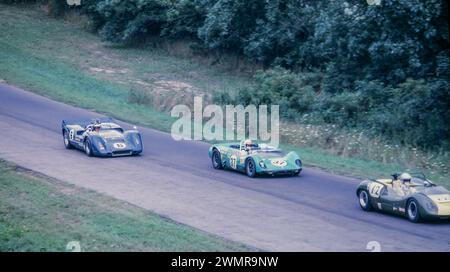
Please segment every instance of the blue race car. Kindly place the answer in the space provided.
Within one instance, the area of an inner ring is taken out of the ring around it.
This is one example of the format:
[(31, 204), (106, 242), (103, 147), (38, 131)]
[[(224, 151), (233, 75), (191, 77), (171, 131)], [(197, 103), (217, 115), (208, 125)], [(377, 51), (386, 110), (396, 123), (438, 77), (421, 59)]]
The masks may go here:
[(84, 151), (88, 156), (107, 157), (128, 156), (141, 154), (143, 150), (142, 138), (139, 132), (135, 127), (133, 130), (125, 131), (117, 124), (112, 121), (113, 120), (108, 118), (102, 120), (98, 119), (93, 121), (89, 120), (73, 121), (62, 120), (62, 131), (65, 148), (70, 149), (75, 148)]

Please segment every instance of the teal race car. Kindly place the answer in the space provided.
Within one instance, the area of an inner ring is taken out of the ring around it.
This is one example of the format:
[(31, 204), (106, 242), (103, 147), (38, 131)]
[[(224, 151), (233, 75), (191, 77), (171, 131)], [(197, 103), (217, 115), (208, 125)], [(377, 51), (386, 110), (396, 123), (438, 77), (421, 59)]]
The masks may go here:
[(252, 178), (258, 175), (268, 175), (272, 176), (279, 175), (287, 175), (298, 176), (302, 170), (302, 161), (296, 152), (292, 152), (286, 153), (281, 150), (265, 144), (254, 144), (247, 140), (239, 143), (219, 144), (211, 146), (209, 150), (209, 156), (211, 159), (213, 168), (218, 169), (229, 169), (245, 173), (248, 176)]

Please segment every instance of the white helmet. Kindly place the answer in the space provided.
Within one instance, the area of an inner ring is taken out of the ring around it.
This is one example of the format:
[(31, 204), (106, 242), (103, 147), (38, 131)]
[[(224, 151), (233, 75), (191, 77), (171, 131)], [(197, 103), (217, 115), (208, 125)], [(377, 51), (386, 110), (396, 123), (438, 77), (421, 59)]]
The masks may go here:
[(404, 183), (407, 182), (411, 182), (412, 176), (408, 173), (404, 173), (402, 174), (401, 175), (399, 179)]
[(251, 139), (248, 139), (244, 141), (244, 145), (247, 147), (249, 147), (253, 145), (253, 143)]

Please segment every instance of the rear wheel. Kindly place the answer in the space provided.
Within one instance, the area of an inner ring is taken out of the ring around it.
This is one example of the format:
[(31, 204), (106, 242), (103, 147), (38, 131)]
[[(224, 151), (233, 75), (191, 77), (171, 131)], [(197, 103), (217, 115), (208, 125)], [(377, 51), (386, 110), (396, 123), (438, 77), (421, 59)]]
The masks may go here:
[(409, 201), (407, 205), (407, 216), (410, 222), (417, 223), (421, 221), (420, 213), (418, 204), (416, 200), (413, 199)]
[(358, 195), (359, 197), (359, 203), (361, 207), (364, 211), (370, 211), (372, 210), (372, 206), (370, 202), (370, 197), (368, 191), (364, 190), (360, 190)]
[(93, 156), (92, 153), (92, 146), (89, 139), (87, 139), (84, 143), (84, 149), (87, 156), (91, 157)]
[(214, 169), (223, 169), (222, 161), (220, 152), (218, 150), (214, 150), (212, 156), (212, 164)]
[(256, 168), (255, 163), (253, 159), (249, 159), (248, 161), (247, 159), (246, 168), (246, 173), (248, 177), (254, 178), (256, 175)]
[(65, 129), (63, 132), (63, 137), (64, 145), (66, 149), (72, 149), (72, 146), (69, 139), (69, 135)]

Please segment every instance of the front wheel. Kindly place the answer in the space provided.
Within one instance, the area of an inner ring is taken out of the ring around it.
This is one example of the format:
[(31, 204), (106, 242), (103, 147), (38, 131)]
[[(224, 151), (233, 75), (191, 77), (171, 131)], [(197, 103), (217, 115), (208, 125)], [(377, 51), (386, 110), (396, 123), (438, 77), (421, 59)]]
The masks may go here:
[(407, 205), (407, 216), (410, 222), (417, 223), (421, 221), (421, 215), (420, 217), (419, 207), (417, 201), (413, 199), (414, 200), (410, 200)]
[(358, 195), (359, 197), (359, 203), (361, 207), (364, 211), (370, 211), (372, 210), (372, 206), (370, 202), (370, 197), (368, 193), (369, 192), (365, 190), (361, 190)]
[(87, 139), (84, 144), (84, 149), (87, 156), (91, 157), (93, 156), (92, 151), (92, 146), (89, 139)]
[(256, 176), (256, 168), (255, 163), (253, 159), (249, 159), (246, 164), (246, 173), (248, 177), (253, 178)]
[(212, 156), (212, 164), (214, 169), (223, 169), (223, 166), (220, 152), (218, 150), (214, 150)]

